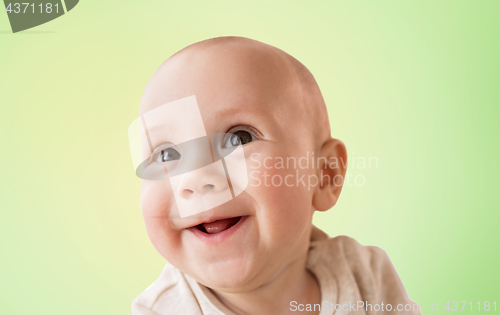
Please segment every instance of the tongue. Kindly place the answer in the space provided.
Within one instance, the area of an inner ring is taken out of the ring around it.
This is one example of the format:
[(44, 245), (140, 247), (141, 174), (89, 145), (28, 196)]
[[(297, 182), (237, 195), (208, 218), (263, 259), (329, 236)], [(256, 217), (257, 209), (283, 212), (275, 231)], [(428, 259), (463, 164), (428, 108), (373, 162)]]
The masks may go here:
[(213, 234), (221, 232), (229, 228), (235, 224), (239, 221), (240, 217), (234, 217), (236, 218), (231, 218), (219, 220), (209, 223), (203, 223), (202, 225), (205, 230), (207, 234)]

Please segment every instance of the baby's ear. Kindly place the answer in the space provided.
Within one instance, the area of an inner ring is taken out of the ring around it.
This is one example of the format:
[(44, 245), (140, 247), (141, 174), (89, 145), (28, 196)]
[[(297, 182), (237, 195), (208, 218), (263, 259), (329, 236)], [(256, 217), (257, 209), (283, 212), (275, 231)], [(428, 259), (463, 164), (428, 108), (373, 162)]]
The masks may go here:
[(329, 139), (322, 145), (318, 159), (318, 170), (317, 175), (320, 180), (318, 185), (315, 190), (313, 197), (313, 208), (320, 211), (326, 211), (335, 205), (341, 192), (347, 168), (347, 157), (345, 145), (339, 139)]

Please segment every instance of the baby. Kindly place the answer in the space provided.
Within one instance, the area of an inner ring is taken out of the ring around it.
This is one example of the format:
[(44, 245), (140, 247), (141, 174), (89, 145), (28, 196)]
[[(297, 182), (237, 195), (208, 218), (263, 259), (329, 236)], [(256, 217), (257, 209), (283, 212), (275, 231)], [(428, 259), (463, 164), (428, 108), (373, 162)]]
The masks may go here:
[[(193, 44), (176, 53), (160, 66), (146, 86), (140, 105), (140, 121), (146, 139), (141, 147), (143, 158), (159, 165), (165, 162), (164, 173), (149, 172), (146, 165), (137, 173), (142, 179), (141, 206), (149, 238), (156, 249), (168, 262), (159, 278), (132, 302), (132, 315), (197, 314), (374, 314), (390, 310), (395, 314), (420, 314), (418, 305), (410, 300), (400, 279), (386, 253), (377, 247), (363, 246), (353, 239), (345, 236), (331, 238), (312, 224), (313, 212), (331, 209), (339, 198), (346, 169), (347, 156), (344, 143), (331, 137), (326, 106), (314, 77), (300, 62), (279, 49), (250, 39), (235, 37), (221, 37)], [(205, 139), (208, 160), (181, 172), (170, 164), (188, 159), (188, 150), (199, 150), (204, 144), (189, 139)], [(240, 152), (244, 166), (238, 168), (246, 176), (231, 176), (230, 152), (218, 154), (218, 146)], [(314, 156), (315, 166), (302, 167), (296, 162), (305, 157)], [(222, 133), (222, 144), (210, 137), (203, 136)], [(154, 180), (158, 174), (171, 180)]]

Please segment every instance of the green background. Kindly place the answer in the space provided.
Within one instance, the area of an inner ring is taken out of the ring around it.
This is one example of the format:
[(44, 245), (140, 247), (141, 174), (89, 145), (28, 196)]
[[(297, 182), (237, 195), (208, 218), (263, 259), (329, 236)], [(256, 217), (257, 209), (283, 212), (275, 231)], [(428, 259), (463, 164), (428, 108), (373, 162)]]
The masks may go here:
[(388, 252), (412, 299), (424, 305), (424, 314), (428, 303), (452, 301), (500, 301), (499, 248), (500, 233), (499, 166), (500, 40), (500, 1), (405, 1), (401, 0), (333, 1), (110, 1), (85, 0), (63, 17), (27, 31), (12, 34), (6, 13), (0, 13), (0, 133), (2, 172), (0, 184), (0, 307), (2, 314), (129, 314), (132, 299), (149, 286), (160, 273), (166, 261), (150, 245), (142, 220), (139, 202), (140, 180), (134, 176), (126, 129), (137, 116), (142, 90), (155, 69), (170, 55), (192, 42), (223, 35), (238, 35), (253, 38), (285, 50), (305, 64), (316, 77), (328, 105), (333, 137), (343, 139), (351, 157), (377, 157), (378, 168), (367, 169), (349, 168), (350, 174), (363, 176), (366, 182), (362, 187), (345, 187), (337, 207), (315, 216), (315, 223), (333, 236), (346, 233), (363, 244), (380, 246)]

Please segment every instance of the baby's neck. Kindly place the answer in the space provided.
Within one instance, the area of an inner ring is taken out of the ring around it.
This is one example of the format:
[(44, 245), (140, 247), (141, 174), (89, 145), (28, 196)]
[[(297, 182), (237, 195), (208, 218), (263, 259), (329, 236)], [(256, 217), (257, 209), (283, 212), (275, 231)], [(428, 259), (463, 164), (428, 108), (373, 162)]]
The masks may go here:
[[(320, 304), (321, 300), (321, 295), (319, 285), (313, 274), (305, 268), (307, 255), (293, 261), (283, 269), (269, 282), (249, 292), (239, 293), (214, 292), (221, 302), (232, 311), (238, 315), (257, 314), (275, 314), (277, 315), (290, 313), (290, 302), (295, 301), (299, 304)], [(320, 312), (306, 312), (310, 315), (315, 315)], [(299, 310), (295, 314), (303, 314)]]

